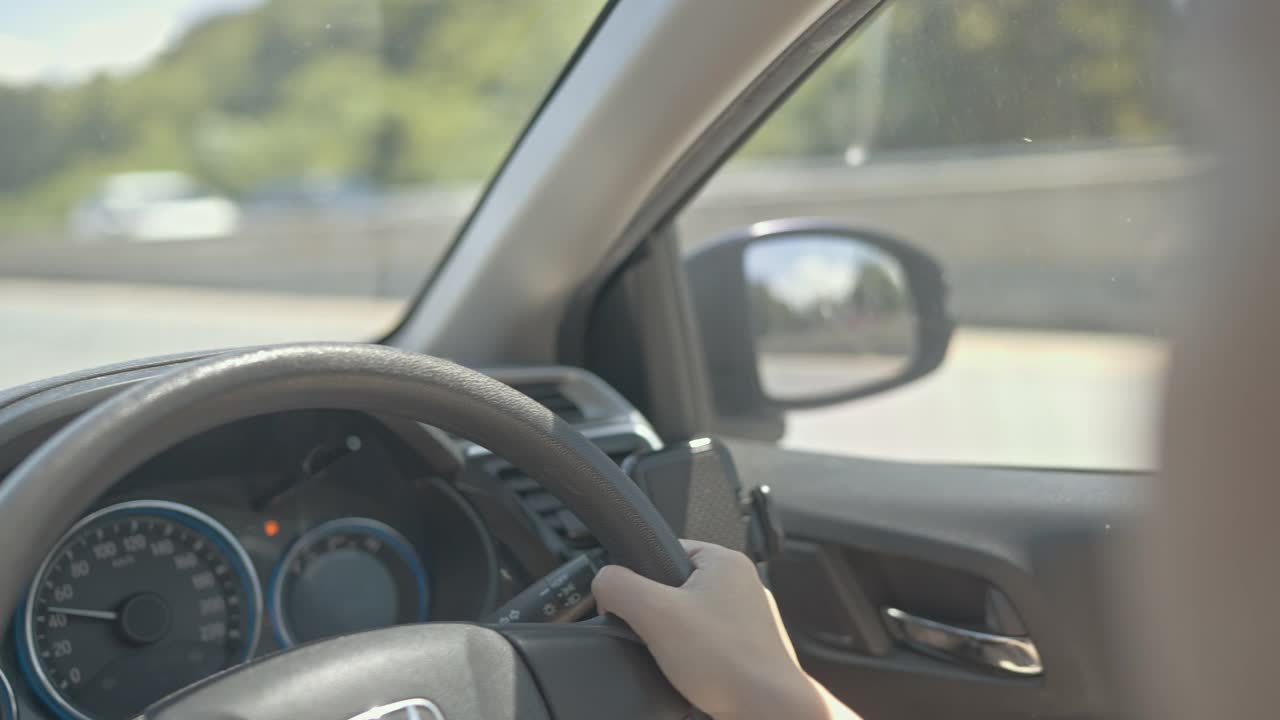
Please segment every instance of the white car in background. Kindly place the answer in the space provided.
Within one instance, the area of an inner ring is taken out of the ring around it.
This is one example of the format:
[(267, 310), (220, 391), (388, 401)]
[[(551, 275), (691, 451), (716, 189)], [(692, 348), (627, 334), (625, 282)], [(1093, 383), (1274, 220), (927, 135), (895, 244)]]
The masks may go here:
[(129, 241), (148, 242), (213, 239), (234, 235), (240, 224), (240, 210), (234, 202), (205, 188), (187, 174), (175, 171), (149, 171), (112, 175), (105, 179), (97, 191), (75, 208), (70, 219), (70, 231), (77, 240), (92, 241), (116, 239)]

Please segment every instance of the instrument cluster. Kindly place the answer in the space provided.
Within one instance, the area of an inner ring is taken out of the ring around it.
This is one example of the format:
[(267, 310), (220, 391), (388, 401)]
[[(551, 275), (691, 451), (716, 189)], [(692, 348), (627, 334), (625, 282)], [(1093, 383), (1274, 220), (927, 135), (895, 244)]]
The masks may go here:
[[(167, 451), (128, 476), (58, 541), (36, 574), (15, 621), (19, 666), (28, 686), (54, 716), (79, 720), (126, 720), (168, 693), (232, 666), (276, 650), (332, 636), (403, 623), (480, 617), (495, 601), (497, 570), (492, 544), (480, 520), (424, 460), (378, 420), (356, 412), (307, 411), (259, 417), (214, 430)], [(0, 720), (13, 714), (12, 695), (0, 676)]]

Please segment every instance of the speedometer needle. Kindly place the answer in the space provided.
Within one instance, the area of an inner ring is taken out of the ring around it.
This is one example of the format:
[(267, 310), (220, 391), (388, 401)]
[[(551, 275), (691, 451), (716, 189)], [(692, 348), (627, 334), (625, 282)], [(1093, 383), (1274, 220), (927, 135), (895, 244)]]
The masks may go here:
[(118, 619), (118, 613), (113, 611), (104, 611), (72, 608), (60, 607), (49, 607), (45, 609), (49, 612), (80, 617), (103, 620), (113, 621)]

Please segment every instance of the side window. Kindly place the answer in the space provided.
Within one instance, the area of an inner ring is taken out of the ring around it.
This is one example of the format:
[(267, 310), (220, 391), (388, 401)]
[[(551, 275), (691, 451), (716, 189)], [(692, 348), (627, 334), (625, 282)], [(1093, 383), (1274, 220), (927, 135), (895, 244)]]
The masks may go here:
[[(1171, 110), (1170, 59), (1183, 3), (1173, 0), (967, 0), (963, 3), (892, 0), (830, 56), (727, 163), (678, 219), (680, 238), (693, 259), (767, 221), (821, 218), (820, 230), (879, 238), (924, 252), (942, 269), (955, 331), (942, 365), (924, 378), (878, 395), (845, 402), (776, 403), (776, 439), (786, 446), (823, 452), (926, 461), (1067, 467), (1144, 468), (1151, 466), (1154, 403), (1165, 357), (1153, 285), (1174, 252), (1176, 223), (1169, 211), (1198, 166), (1191, 152), (1179, 144)], [(890, 292), (901, 282), (897, 266), (869, 259), (820, 234), (795, 244), (756, 243), (745, 254), (740, 303), (727, 285), (693, 293), (707, 308), (748, 305), (760, 314), (750, 322), (762, 395), (780, 387), (815, 388), (903, 364), (903, 299)], [(703, 332), (723, 332), (716, 310), (703, 310)], [(866, 297), (889, 297), (867, 313)], [(758, 425), (742, 434), (762, 436)]]

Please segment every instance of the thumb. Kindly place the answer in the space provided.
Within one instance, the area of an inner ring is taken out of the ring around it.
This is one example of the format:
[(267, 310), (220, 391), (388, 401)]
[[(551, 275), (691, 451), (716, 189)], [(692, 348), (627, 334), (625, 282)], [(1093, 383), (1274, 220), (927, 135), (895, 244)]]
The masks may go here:
[(592, 582), (592, 590), (600, 613), (611, 613), (623, 619), (639, 632), (663, 616), (663, 609), (675, 599), (675, 589), (641, 576), (628, 568), (618, 565), (608, 565), (601, 569)]

